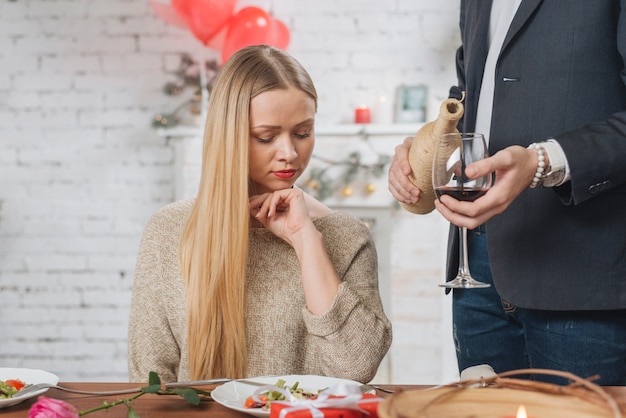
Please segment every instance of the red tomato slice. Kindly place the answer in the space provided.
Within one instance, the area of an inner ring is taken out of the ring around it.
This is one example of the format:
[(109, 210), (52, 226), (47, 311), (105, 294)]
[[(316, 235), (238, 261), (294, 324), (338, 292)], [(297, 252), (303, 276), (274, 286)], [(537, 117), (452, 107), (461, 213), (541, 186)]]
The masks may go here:
[(246, 407), (244, 408), (255, 408), (259, 406), (259, 403), (255, 401), (252, 397), (247, 397), (249, 398), (246, 398), (244, 406)]
[(11, 379), (5, 381), (6, 384), (13, 387), (18, 390), (22, 389), (25, 385), (25, 384), (23, 381), (15, 379)]

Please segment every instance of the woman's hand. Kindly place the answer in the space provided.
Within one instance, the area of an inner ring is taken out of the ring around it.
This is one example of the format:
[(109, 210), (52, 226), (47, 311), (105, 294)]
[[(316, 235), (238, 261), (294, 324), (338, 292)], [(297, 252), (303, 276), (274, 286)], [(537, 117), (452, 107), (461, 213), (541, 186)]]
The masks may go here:
[(278, 190), (272, 193), (266, 193), (250, 197), (249, 202), (249, 208), (251, 216), (258, 220), (264, 227), (293, 246), (297, 244), (298, 237), (304, 231), (308, 231), (316, 228), (313, 224), (306, 205), (303, 191), (296, 187), (288, 189)]
[(340, 280), (332, 264), (324, 246), (322, 234), (318, 231), (313, 223), (306, 204), (304, 193), (299, 188), (295, 187), (290, 189), (279, 190), (274, 192), (250, 197), (249, 202), (250, 213), (255, 218), (266, 228), (292, 246), (301, 265), (302, 281), (307, 309), (312, 313), (317, 315), (326, 312), (332, 304), (338, 291)]
[(495, 215), (502, 213), (530, 184), (537, 167), (537, 152), (520, 146), (510, 146), (485, 159), (473, 163), (466, 168), (466, 175), (470, 178), (475, 178), (495, 172), (495, 182), (492, 188), (483, 196), (473, 202), (459, 201), (449, 196), (443, 196), (435, 201), (435, 208), (452, 224), (473, 229), (484, 223)]
[(413, 137), (407, 137), (403, 142), (395, 148), (395, 152), (390, 164), (388, 182), (388, 188), (394, 198), (400, 202), (407, 204), (412, 204), (418, 202), (421, 191), (410, 181), (408, 177), (412, 171), (408, 158), (409, 152)]

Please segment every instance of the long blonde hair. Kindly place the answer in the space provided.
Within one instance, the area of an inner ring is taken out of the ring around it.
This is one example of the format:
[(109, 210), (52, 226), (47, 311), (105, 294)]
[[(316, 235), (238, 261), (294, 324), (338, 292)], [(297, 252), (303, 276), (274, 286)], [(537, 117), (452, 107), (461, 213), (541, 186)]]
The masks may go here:
[(317, 95), (311, 78), (299, 62), (279, 49), (264, 45), (245, 47), (235, 53), (221, 69), (211, 94), (205, 128), (202, 169), (198, 193), (192, 211), (182, 235), (179, 248), (181, 269), (187, 292), (188, 354), (191, 380), (222, 377), (243, 378), (247, 371), (247, 353), (244, 317), (245, 301), (246, 264), (248, 253), (249, 214), (248, 205), (248, 156), (250, 132), (249, 111), (251, 99), (268, 90), (295, 87), (307, 93), (317, 102)]

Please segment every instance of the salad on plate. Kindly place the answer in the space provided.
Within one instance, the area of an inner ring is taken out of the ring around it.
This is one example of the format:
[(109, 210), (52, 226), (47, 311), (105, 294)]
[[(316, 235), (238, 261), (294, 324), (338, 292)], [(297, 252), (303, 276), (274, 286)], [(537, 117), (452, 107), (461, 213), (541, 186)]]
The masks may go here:
[(300, 399), (316, 399), (318, 395), (323, 389), (319, 389), (316, 393), (306, 391), (299, 387), (299, 382), (295, 382), (292, 386), (287, 386), (285, 380), (279, 379), (274, 386), (283, 391), (274, 390), (270, 389), (259, 394), (254, 394), (247, 397), (244, 404), (245, 408), (260, 408), (267, 411), (270, 407), (272, 401), (278, 401), (287, 400), (284, 391), (288, 390), (293, 397)]
[(19, 392), (25, 388), (38, 384), (43, 383), (51, 385), (56, 385), (59, 380), (59, 376), (47, 371), (38, 369), (20, 368), (0, 367), (0, 409), (12, 406), (31, 398), (39, 396), (49, 389), (44, 387), (44, 388), (37, 390), (18, 396)]
[(27, 386), (22, 380), (18, 379), (10, 379), (6, 380), (0, 380), (0, 399), (5, 399), (12, 398), (16, 394), (23, 388)]

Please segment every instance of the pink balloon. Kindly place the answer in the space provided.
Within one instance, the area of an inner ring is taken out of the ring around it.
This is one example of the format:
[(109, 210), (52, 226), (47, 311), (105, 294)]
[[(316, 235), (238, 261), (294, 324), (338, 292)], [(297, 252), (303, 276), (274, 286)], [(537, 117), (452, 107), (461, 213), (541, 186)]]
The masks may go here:
[(149, 4), (154, 13), (162, 20), (168, 24), (172, 24), (178, 26), (185, 26), (171, 5), (170, 0), (149, 0)]
[(171, 0), (174, 9), (187, 28), (191, 31), (193, 35), (205, 45), (224, 27), (232, 16), (236, 4), (236, 0)]
[(273, 18), (264, 10), (260, 8), (251, 6), (243, 8), (232, 17), (229, 23), (222, 49), (222, 63), (226, 62), (236, 51), (244, 47), (252, 45), (265, 44), (272, 45), (282, 49), (286, 48), (289, 42), (289, 31), (283, 22)]

